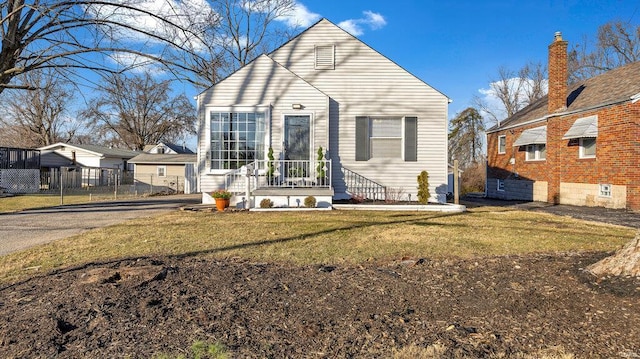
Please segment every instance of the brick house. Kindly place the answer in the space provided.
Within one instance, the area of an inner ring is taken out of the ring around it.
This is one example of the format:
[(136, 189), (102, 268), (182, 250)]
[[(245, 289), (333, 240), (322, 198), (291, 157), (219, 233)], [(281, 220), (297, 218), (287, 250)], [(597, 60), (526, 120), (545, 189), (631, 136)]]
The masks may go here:
[(632, 63), (568, 87), (567, 44), (557, 32), (554, 40), (549, 46), (549, 93), (487, 131), (487, 171), (486, 196), (493, 198), (541, 201), (552, 203), (640, 210), (640, 62)]

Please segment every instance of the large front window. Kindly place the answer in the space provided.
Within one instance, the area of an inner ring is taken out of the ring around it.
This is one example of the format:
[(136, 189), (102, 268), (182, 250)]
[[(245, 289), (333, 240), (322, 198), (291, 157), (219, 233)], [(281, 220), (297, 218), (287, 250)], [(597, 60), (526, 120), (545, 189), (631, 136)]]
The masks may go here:
[(211, 169), (236, 169), (251, 162), (264, 159), (266, 119), (266, 114), (263, 112), (219, 112), (211, 111), (210, 116), (211, 140)]

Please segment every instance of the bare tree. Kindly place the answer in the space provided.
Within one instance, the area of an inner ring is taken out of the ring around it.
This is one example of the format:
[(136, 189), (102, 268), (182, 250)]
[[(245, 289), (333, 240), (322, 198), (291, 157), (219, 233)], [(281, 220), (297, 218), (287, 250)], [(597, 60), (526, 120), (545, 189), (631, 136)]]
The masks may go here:
[(19, 76), (19, 84), (26, 84), (37, 87), (39, 89), (25, 91), (10, 90), (1, 94), (0, 114), (0, 125), (3, 129), (4, 140), (12, 146), (29, 148), (45, 146), (58, 142), (68, 142), (82, 135), (87, 126), (69, 112), (75, 95), (74, 87), (65, 80), (57, 77), (55, 72), (50, 69), (44, 69), (26, 73)]
[(295, 6), (295, 0), (220, 0), (212, 2), (211, 12), (205, 21), (199, 21), (194, 17), (203, 17), (198, 13), (187, 21), (191, 24), (191, 30), (199, 32), (199, 39), (185, 43), (186, 51), (174, 53), (175, 61), (183, 64), (190, 69), (192, 76), (191, 82), (201, 88), (207, 88), (225, 76), (245, 65), (259, 55), (273, 50), (275, 45), (291, 37), (292, 34), (276, 24), (276, 20), (291, 13)]
[(569, 53), (569, 78), (570, 82), (577, 82), (591, 77), (632, 62), (640, 61), (640, 25), (635, 26), (621, 21), (611, 21), (599, 27), (595, 44), (587, 38), (584, 38), (582, 42), (573, 46)]
[(476, 108), (470, 107), (458, 114), (451, 120), (449, 125), (450, 129), (448, 137), (449, 153), (450, 160), (457, 159), (460, 163), (462, 169), (469, 167), (470, 165), (478, 162), (483, 157), (483, 149), (482, 147), (485, 127), (483, 119)]
[[(529, 63), (524, 66), (517, 72), (504, 67), (499, 67), (497, 73), (497, 78), (490, 80), (490, 88), (484, 91), (485, 98), (483, 98), (477, 96), (473, 99), (475, 104), (486, 117), (489, 123), (499, 123), (534, 101), (546, 95), (547, 91), (546, 67), (539, 63)], [(487, 98), (496, 100), (491, 103)]]
[[(114, 69), (104, 57), (119, 53), (146, 58), (181, 70), (190, 71), (190, 67), (176, 61), (170, 63), (165, 53), (170, 51), (185, 50), (185, 38), (194, 41), (199, 38), (198, 33), (192, 30), (190, 24), (180, 21), (179, 17), (168, 16), (144, 9), (142, 0), (7, 0), (0, 3), (0, 33), (2, 44), (0, 55), (0, 93), (8, 88), (33, 89), (33, 84), (23, 82), (19, 84), (12, 82), (17, 75), (38, 69), (53, 68), (67, 72), (81, 69), (106, 72), (116, 72), (124, 69)], [(136, 17), (152, 18), (156, 23), (155, 29), (147, 29), (131, 20)], [(145, 39), (145, 43), (140, 42), (134, 47), (131, 42), (121, 41), (124, 33), (134, 34), (138, 40)], [(147, 51), (151, 46), (155, 49), (155, 55)], [(167, 36), (172, 34), (180, 36)]]
[(119, 145), (123, 145), (131, 149), (142, 150), (146, 144), (155, 144), (162, 140), (171, 142), (175, 142), (186, 134), (195, 134), (196, 117), (195, 108), (184, 94), (174, 97), (170, 97), (170, 81), (156, 81), (148, 72), (143, 75), (137, 75), (129, 77), (122, 75), (110, 75), (105, 80), (104, 86), (100, 88), (100, 98), (91, 101), (84, 115), (97, 124), (108, 142)]

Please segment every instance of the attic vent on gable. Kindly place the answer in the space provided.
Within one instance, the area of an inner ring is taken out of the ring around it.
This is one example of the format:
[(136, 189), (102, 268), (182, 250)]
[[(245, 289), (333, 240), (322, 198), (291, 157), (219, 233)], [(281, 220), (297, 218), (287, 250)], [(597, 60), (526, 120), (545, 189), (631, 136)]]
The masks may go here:
[(335, 49), (334, 45), (320, 45), (315, 47), (315, 69), (324, 69), (322, 70), (328, 69), (333, 70), (335, 67)]

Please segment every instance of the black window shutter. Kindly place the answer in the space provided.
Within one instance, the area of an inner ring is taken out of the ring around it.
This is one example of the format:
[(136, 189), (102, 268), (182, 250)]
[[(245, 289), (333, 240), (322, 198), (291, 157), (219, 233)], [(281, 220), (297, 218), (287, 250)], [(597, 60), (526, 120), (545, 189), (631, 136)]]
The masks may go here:
[(356, 137), (355, 141), (356, 149), (356, 161), (365, 161), (369, 160), (370, 155), (369, 146), (369, 118), (365, 117), (357, 116), (356, 119)]
[(404, 140), (405, 146), (405, 161), (417, 161), (417, 117), (405, 117), (405, 136)]

